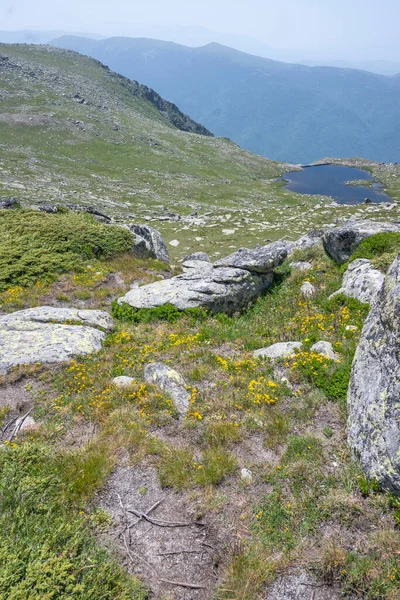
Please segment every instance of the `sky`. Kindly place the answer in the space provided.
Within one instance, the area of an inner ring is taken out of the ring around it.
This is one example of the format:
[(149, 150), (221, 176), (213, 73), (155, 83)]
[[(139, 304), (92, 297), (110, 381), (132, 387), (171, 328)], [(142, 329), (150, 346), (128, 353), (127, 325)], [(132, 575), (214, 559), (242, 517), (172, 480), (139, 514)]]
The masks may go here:
[(228, 34), (232, 36), (245, 36), (277, 49), (291, 49), (308, 54), (336, 58), (400, 60), (400, 37), (398, 33), (400, 21), (400, 0), (185, 0), (0, 0), (0, 30), (14, 30), (27, 29), (98, 33), (105, 36), (119, 35), (155, 37), (158, 31), (163, 39), (181, 36), (196, 45), (196, 40), (202, 40), (201, 28)]

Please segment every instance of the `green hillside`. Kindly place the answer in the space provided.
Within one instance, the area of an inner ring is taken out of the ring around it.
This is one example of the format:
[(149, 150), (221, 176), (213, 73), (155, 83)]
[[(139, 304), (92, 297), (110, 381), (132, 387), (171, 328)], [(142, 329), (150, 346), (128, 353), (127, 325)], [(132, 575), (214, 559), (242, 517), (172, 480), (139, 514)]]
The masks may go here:
[(75, 50), (99, 59), (116, 71), (151, 86), (218, 135), (227, 136), (245, 148), (270, 158), (306, 164), (327, 155), (340, 157), (361, 156), (372, 160), (391, 162), (398, 160), (400, 152), (398, 123), (400, 116), (400, 79), (354, 69), (327, 67), (311, 67), (280, 62), (247, 54), (215, 43), (196, 48), (151, 39), (111, 38), (104, 40), (94, 40), (71, 36), (65, 36), (52, 42), (58, 46)]
[[(90, 205), (116, 218), (148, 223), (161, 231), (173, 257), (181, 257), (191, 251), (204, 250), (215, 256), (232, 248), (249, 247), (287, 235), (293, 240), (314, 227), (331, 224), (334, 220), (362, 214), (364, 207), (335, 207), (334, 212), (318, 197), (302, 196), (286, 191), (276, 178), (292, 167), (271, 161), (243, 150), (231, 141), (179, 130), (175, 125), (206, 133), (203, 128), (184, 115), (174, 106), (166, 104), (155, 92), (113, 73), (96, 61), (73, 52), (42, 46), (16, 45), (0, 45), (0, 72), (2, 84), (0, 102), (0, 197), (15, 196), (26, 206), (41, 203)], [(386, 179), (380, 176), (392, 189), (394, 181), (398, 181), (398, 167), (385, 167)], [(386, 210), (374, 207), (374, 218), (386, 218)], [(172, 241), (180, 245), (168, 245)]]

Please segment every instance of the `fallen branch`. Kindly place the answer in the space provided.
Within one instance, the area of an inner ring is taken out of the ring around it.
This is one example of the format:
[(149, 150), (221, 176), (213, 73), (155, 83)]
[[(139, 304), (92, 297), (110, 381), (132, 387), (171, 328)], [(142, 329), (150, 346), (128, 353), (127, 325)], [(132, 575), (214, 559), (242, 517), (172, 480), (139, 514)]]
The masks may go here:
[(17, 423), (14, 428), (12, 433), (8, 440), (10, 443), (14, 437), (16, 437), (20, 430), (21, 430), (22, 426), (26, 419), (33, 410), (33, 406), (28, 412), (19, 419), (17, 419)]
[(207, 589), (207, 586), (189, 583), (190, 582), (183, 582), (164, 579), (158, 579), (159, 582), (168, 584), (187, 588), (192, 589)]
[(186, 550), (185, 549), (181, 550), (168, 552), (158, 553), (158, 556), (167, 556), (183, 554), (199, 554), (205, 552), (205, 550), (204, 549), (190, 550)]
[(139, 518), (139, 520), (143, 519), (154, 525), (161, 527), (187, 527), (195, 525), (205, 526), (201, 523), (174, 522), (162, 520), (156, 520), (149, 517), (147, 513), (145, 513), (131, 509), (127, 511)]

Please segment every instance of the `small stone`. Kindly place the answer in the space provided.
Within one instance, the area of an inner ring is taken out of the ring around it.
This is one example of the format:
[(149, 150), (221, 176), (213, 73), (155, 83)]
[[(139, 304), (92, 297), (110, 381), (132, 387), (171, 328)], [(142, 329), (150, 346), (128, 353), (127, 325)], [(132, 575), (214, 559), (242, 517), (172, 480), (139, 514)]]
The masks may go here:
[(300, 350), (302, 347), (302, 342), (279, 342), (281, 343), (276, 343), (268, 347), (259, 349), (253, 352), (253, 356), (257, 357), (274, 359), (285, 358), (289, 358), (295, 356), (295, 351), (296, 349)]
[(113, 385), (120, 388), (127, 387), (129, 387), (135, 381), (134, 378), (126, 376), (118, 376), (120, 377), (115, 377), (112, 381)]
[(175, 239), (171, 241), (170, 240), (169, 244), (174, 247), (176, 247), (181, 243), (177, 240)]
[(309, 262), (303, 261), (299, 261), (297, 262), (293, 262), (288, 265), (293, 269), (299, 270), (301, 271), (305, 271), (309, 270), (313, 268), (313, 265)]
[(187, 391), (185, 381), (181, 375), (176, 371), (159, 362), (147, 364), (145, 367), (144, 373), (146, 382), (150, 384), (156, 385), (171, 397), (178, 412), (181, 417), (185, 415), (189, 406), (189, 395)]
[(245, 483), (251, 484), (253, 479), (252, 474), (252, 473), (249, 469), (245, 468), (242, 468), (241, 471), (241, 477), (242, 481), (247, 482)]
[(357, 331), (358, 328), (356, 326), (352, 325), (347, 325), (346, 327), (346, 331)]
[(34, 429), (38, 426), (36, 422), (31, 416), (27, 416), (25, 419), (22, 417), (18, 419), (15, 423), (15, 427), (20, 431), (25, 431)]
[(311, 347), (311, 352), (314, 352), (320, 354), (333, 361), (338, 362), (340, 358), (334, 351), (333, 347), (331, 343), (326, 341), (320, 341), (316, 343)]
[(317, 291), (317, 289), (314, 285), (307, 281), (302, 284), (302, 285), (300, 289), (301, 292), (304, 297), (310, 297), (314, 296)]

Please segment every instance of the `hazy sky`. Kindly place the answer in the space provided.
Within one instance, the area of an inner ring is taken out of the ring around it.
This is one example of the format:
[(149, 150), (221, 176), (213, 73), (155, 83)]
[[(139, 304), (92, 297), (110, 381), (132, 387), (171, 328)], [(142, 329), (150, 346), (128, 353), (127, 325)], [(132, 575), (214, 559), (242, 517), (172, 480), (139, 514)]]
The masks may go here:
[(323, 55), (400, 60), (400, 0), (188, 0), (0, 0), (0, 29), (55, 29), (73, 31), (84, 31), (109, 35), (136, 35), (136, 28), (140, 25), (171, 27), (182, 26), (201, 26), (217, 31), (252, 36), (273, 47), (317, 51)]

